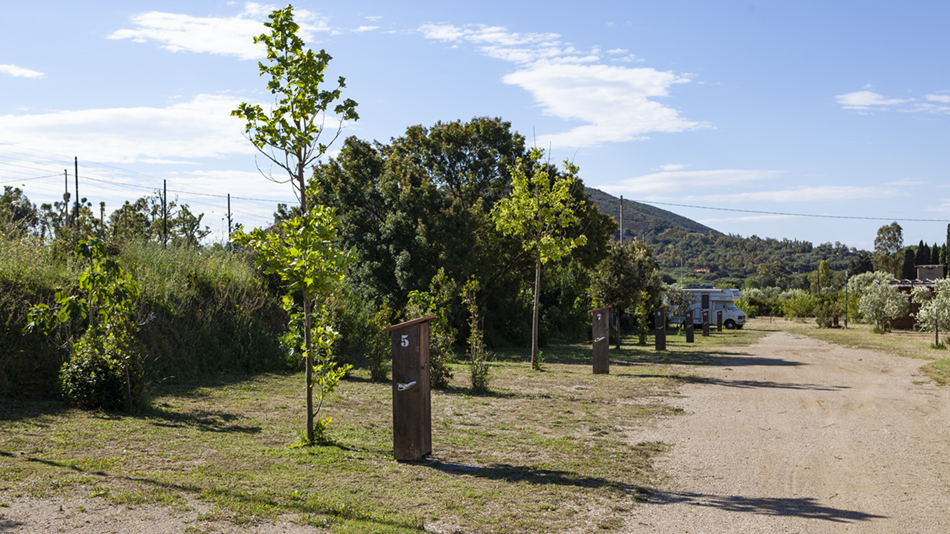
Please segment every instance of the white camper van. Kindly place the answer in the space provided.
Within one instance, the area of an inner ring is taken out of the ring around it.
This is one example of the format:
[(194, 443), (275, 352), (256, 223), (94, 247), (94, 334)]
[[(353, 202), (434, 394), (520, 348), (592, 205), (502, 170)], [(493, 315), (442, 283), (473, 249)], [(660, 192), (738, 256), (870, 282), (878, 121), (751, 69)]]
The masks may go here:
[[(691, 284), (683, 290), (693, 297), (690, 309), (693, 310), (693, 321), (695, 325), (700, 325), (702, 320), (702, 312), (704, 308), (709, 310), (709, 321), (711, 325), (715, 325), (717, 320), (717, 312), (722, 309), (723, 315), (723, 326), (728, 329), (741, 329), (746, 322), (746, 315), (734, 303), (742, 297), (739, 289), (714, 289), (711, 284)], [(674, 317), (670, 320), (676, 323), (684, 322), (684, 317)]]

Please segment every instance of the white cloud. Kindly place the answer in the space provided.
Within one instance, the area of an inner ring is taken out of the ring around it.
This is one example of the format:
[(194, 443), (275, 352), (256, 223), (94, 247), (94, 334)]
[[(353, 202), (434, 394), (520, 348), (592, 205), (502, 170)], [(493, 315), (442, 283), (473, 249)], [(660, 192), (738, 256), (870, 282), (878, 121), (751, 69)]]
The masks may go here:
[(768, 179), (775, 177), (785, 172), (777, 170), (759, 170), (720, 169), (716, 170), (692, 171), (668, 171), (625, 179), (616, 185), (598, 187), (606, 192), (613, 194), (630, 194), (634, 196), (669, 192), (687, 187), (690, 189), (705, 188), (722, 189)]
[[(418, 29), (426, 38), (453, 44), (468, 43), (478, 46), (480, 51), (490, 57), (514, 63), (519, 69), (501, 78), (505, 84), (518, 86), (531, 93), (545, 114), (565, 120), (586, 123), (569, 131), (541, 136), (538, 141), (541, 145), (561, 148), (594, 146), (610, 142), (622, 142), (647, 138), (648, 134), (657, 132), (670, 133), (702, 128), (708, 125), (681, 117), (680, 112), (652, 99), (670, 96), (669, 88), (675, 83), (689, 83), (690, 76), (647, 68), (632, 68), (603, 64), (599, 47), (586, 52), (561, 41), (561, 35), (554, 33), (514, 33), (503, 27), (479, 25), (460, 27), (449, 24), (426, 24)], [(626, 49), (608, 50), (609, 55), (626, 54)], [(630, 55), (620, 61), (634, 61), (634, 56)]]
[(903, 99), (891, 98), (886, 98), (880, 94), (869, 90), (864, 90), (840, 95), (836, 95), (836, 99), (843, 109), (855, 110), (860, 114), (868, 114), (872, 111), (894, 111), (904, 113), (950, 114), (950, 95), (942, 91), (937, 93), (923, 95), (924, 102), (914, 98)]
[[(243, 60), (265, 58), (264, 44), (254, 44), (252, 38), (266, 32), (263, 23), (274, 7), (256, 3), (246, 3), (242, 12), (232, 17), (202, 17), (153, 11), (138, 15), (131, 19), (137, 27), (130, 29), (121, 29), (110, 35), (109, 39), (128, 39), (141, 43), (152, 41), (160, 42), (162, 48), (174, 52), (189, 52), (236, 56)], [(295, 21), (300, 27), (299, 34), (304, 41), (311, 40), (316, 31), (330, 31), (326, 23), (307, 10), (295, 10)]]
[(213, 158), (236, 154), (254, 153), (254, 147), (242, 136), (242, 121), (229, 115), (242, 100), (231, 96), (211, 95), (199, 95), (192, 100), (160, 108), (150, 107), (94, 109), (74, 111), (55, 111), (50, 113), (0, 116), (0, 143), (17, 143), (27, 147), (41, 147), (55, 153), (76, 154), (90, 160), (104, 162), (133, 162), (147, 160), (161, 160), (178, 161), (195, 158)]
[(667, 172), (678, 171), (689, 166), (685, 164), (667, 164), (659, 166), (659, 170)]
[(865, 90), (840, 95), (836, 95), (837, 102), (846, 109), (865, 110), (875, 107), (882, 107), (893, 106), (911, 101), (903, 99), (888, 99), (877, 93)]
[(44, 73), (24, 68), (11, 64), (0, 64), (0, 73), (16, 77), (35, 78), (40, 78), (44, 76)]
[(628, 50), (620, 48), (616, 49), (607, 50), (606, 52), (608, 54), (627, 54)]
[(379, 26), (370, 26), (362, 25), (364, 26), (360, 26), (353, 32), (360, 33), (361, 33), (375, 30), (379, 28)]

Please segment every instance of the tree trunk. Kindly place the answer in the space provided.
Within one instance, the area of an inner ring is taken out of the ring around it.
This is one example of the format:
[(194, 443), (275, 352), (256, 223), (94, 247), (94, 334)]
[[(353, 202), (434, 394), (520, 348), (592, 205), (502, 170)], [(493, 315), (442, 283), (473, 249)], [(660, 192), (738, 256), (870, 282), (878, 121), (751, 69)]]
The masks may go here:
[(540, 251), (538, 251), (536, 259), (536, 275), (534, 291), (532, 330), (532, 337), (531, 360), (532, 368), (536, 370), (540, 370), (539, 352), (538, 348), (539, 330), (539, 303), (540, 281), (541, 268)]
[(309, 299), (304, 291), (303, 305), (304, 315), (304, 330), (305, 348), (306, 354), (305, 358), (306, 376), (306, 410), (307, 414), (306, 429), (306, 435), (308, 443), (314, 443), (314, 426), (313, 403), (313, 378), (311, 326), (311, 312)]

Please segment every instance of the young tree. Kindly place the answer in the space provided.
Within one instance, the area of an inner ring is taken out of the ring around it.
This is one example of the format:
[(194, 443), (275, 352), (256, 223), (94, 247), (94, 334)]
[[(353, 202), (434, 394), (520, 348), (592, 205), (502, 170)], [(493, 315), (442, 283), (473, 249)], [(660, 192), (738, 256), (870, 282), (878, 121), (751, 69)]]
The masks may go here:
[(876, 269), (888, 272), (896, 278), (900, 277), (903, 257), (899, 254), (903, 245), (902, 227), (896, 222), (894, 222), (889, 225), (882, 226), (878, 231), (874, 244), (875, 244), (874, 259)]
[(342, 132), (344, 120), (358, 121), (357, 103), (349, 98), (332, 108), (338, 125), (334, 134), (326, 143), (322, 142), (329, 107), (340, 99), (346, 80), (342, 77), (338, 78), (337, 87), (331, 91), (319, 89), (325, 80), (325, 71), (332, 57), (323, 50), (315, 54), (298, 35), (299, 25), (294, 22), (292, 5), (282, 9), (277, 9), (269, 15), (270, 22), (263, 24), (272, 31), (254, 38), (254, 43), (265, 43), (269, 64), (259, 63), (260, 74), (271, 76), (267, 87), (276, 98), (276, 103), (269, 113), (264, 111), (260, 105), (241, 103), (232, 115), (246, 120), (245, 133), (257, 149), (270, 161), (288, 173), (289, 179), (280, 179), (265, 174), (271, 180), (281, 183), (290, 182), (299, 200), (302, 213), (308, 210), (305, 185), (307, 169), (315, 164)]
[(950, 332), (950, 279), (937, 279), (932, 290), (926, 287), (915, 287), (912, 293), (912, 302), (921, 305), (916, 315), (916, 323), (923, 331), (942, 331), (945, 335)]
[[(330, 290), (330, 279), (343, 275), (332, 270), (339, 267), (342, 257), (333, 247), (338, 221), (334, 212), (312, 207), (307, 203), (306, 186), (306, 170), (314, 165), (341, 133), (345, 120), (358, 120), (355, 101), (347, 99), (335, 105), (332, 111), (336, 116), (337, 128), (332, 138), (323, 143), (329, 107), (340, 99), (346, 80), (339, 76), (336, 89), (320, 90), (331, 56), (324, 50), (314, 54), (297, 34), (300, 26), (293, 21), (293, 8), (289, 5), (271, 13), (265, 26), (271, 31), (254, 38), (254, 43), (265, 43), (268, 64), (259, 63), (260, 74), (270, 76), (267, 86), (277, 101), (268, 114), (258, 105), (242, 103), (231, 114), (245, 120), (245, 133), (257, 149), (273, 163), (287, 172), (289, 178), (282, 180), (266, 174), (269, 179), (281, 183), (289, 181), (300, 202), (300, 216), (285, 222), (286, 244), (275, 236), (267, 236), (259, 231), (242, 240), (259, 251), (261, 260), (271, 272), (279, 273), (291, 290), (302, 292), (307, 382), (307, 441), (313, 444), (313, 371), (324, 372), (316, 381), (320, 383), (327, 378), (331, 379), (335, 372), (332, 365), (313, 366), (311, 307), (316, 295)], [(323, 239), (332, 234), (332, 239)]]
[(539, 304), (541, 266), (549, 261), (556, 261), (567, 255), (575, 248), (587, 244), (586, 236), (571, 237), (565, 232), (577, 219), (572, 189), (575, 185), (578, 167), (568, 161), (564, 161), (564, 173), (559, 173), (552, 166), (541, 163), (544, 151), (536, 148), (529, 153), (527, 161), (519, 157), (510, 170), (512, 180), (510, 196), (496, 202), (491, 214), (497, 229), (503, 234), (514, 237), (521, 241), (523, 250), (531, 253), (535, 261), (535, 279), (533, 309), (531, 362), (534, 369), (541, 368), (538, 356)]
[[(647, 304), (655, 304), (660, 297), (662, 282), (659, 276), (657, 266), (653, 259), (649, 247), (639, 240), (613, 243), (608, 247), (608, 255), (597, 267), (592, 277), (591, 296), (595, 307), (612, 306), (617, 315), (617, 346), (619, 350), (623, 333), (620, 326), (620, 318), (628, 312), (638, 313), (643, 308), (641, 300), (647, 299)], [(646, 313), (650, 314), (652, 306), (646, 306)]]
[[(326, 325), (311, 326), (311, 311), (318, 303), (317, 298), (327, 294), (343, 280), (350, 254), (336, 247), (336, 227), (340, 222), (333, 210), (314, 205), (307, 213), (282, 222), (280, 233), (269, 233), (259, 228), (246, 235), (241, 228), (233, 236), (234, 243), (252, 248), (257, 252), (257, 263), (269, 274), (277, 274), (284, 282), (288, 293), (283, 297), (284, 307), (291, 314), (295, 308), (295, 295), (302, 296), (304, 353), (306, 364), (307, 398), (307, 416), (306, 437), (307, 443), (314, 443), (314, 417), (319, 414), (325, 394), (330, 392), (349, 367), (337, 368), (328, 354), (337, 335)], [(313, 411), (313, 391), (315, 383), (319, 388), (319, 406)], [(329, 419), (320, 420), (319, 427), (321, 438)], [(317, 351), (314, 346), (314, 333), (316, 333)], [(314, 365), (315, 356), (319, 361)]]

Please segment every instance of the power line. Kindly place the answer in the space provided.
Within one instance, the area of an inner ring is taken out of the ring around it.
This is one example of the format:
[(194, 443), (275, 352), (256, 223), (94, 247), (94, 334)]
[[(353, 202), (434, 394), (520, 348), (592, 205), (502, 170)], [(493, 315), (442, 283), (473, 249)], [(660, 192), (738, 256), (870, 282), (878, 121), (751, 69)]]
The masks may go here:
[(653, 204), (699, 209), (756, 214), (775, 215), (798, 217), (823, 218), (840, 219), (865, 220), (886, 221), (919, 222), (942, 222), (950, 223), (950, 220), (934, 219), (890, 218), (854, 216), (832, 215), (808, 214), (747, 210), (731, 208), (724, 208), (679, 204), (654, 201), (638, 200), (632, 200), (630, 201), (645, 204)]

